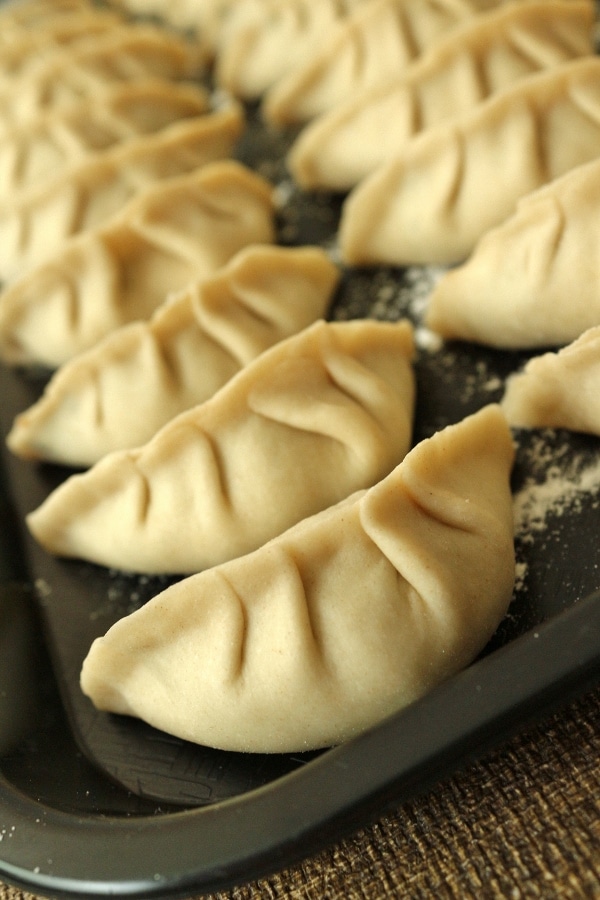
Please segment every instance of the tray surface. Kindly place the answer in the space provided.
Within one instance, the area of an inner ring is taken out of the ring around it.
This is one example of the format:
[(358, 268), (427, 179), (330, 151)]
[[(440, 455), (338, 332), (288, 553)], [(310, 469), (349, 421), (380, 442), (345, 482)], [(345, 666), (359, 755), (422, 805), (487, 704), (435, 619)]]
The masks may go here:
[[(69, 471), (58, 466), (28, 464), (3, 451), (0, 649), (11, 665), (0, 668), (0, 696), (8, 699), (0, 711), (0, 878), (49, 896), (136, 895), (174, 896), (222, 888), (288, 864), (427, 787), (469, 757), (600, 680), (600, 547), (597, 539), (600, 496), (600, 439), (559, 431), (516, 432), (517, 456), (513, 477), (517, 562), (516, 592), (509, 612), (480, 660), (425, 698), (356, 740), (323, 753), (265, 756), (226, 753), (188, 744), (128, 718), (99, 714), (78, 690), (79, 668), (93, 638), (165, 587), (166, 579), (128, 576), (82, 562), (52, 559), (34, 543), (23, 526), (23, 519)], [(420, 329), (417, 368), (418, 399), (414, 443), (502, 396), (505, 377), (521, 366), (527, 355), (502, 353), (464, 344), (436, 347)], [(332, 196), (305, 196), (294, 190), (284, 169), (285, 138), (266, 131), (253, 119), (237, 154), (280, 187), (279, 242), (333, 246), (340, 200)], [(341, 320), (366, 316), (394, 320), (406, 315), (418, 326), (425, 298), (438, 271), (417, 267), (403, 270), (374, 269), (346, 273), (328, 317)], [(4, 439), (15, 414), (33, 402), (44, 383), (38, 374), (0, 368), (0, 422)]]

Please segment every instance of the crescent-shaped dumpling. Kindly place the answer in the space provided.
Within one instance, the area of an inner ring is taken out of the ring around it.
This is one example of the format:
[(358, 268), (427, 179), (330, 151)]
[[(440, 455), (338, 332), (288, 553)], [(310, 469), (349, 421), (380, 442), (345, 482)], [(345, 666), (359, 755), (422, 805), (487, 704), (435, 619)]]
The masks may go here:
[(47, 550), (58, 555), (79, 557), (117, 569), (161, 573), (192, 573), (248, 552), (303, 518), (384, 477), (403, 457), (410, 447), (414, 404), (413, 341), (412, 326), (406, 321), (394, 323), (361, 320), (337, 323), (320, 322), (267, 350), (237, 374), (207, 402), (177, 416), (141, 448), (109, 454), (87, 472), (69, 477), (27, 520), (33, 534)]
[(561, 428), (600, 436), (600, 324), (583, 333), (579, 338), (556, 353), (550, 352), (530, 359), (522, 371), (509, 378), (501, 405), (510, 423), (516, 427), (527, 428)]
[(109, 150), (122, 141), (155, 133), (184, 119), (190, 119), (207, 113), (210, 107), (208, 92), (199, 86), (151, 78), (114, 85), (94, 98), (94, 103), (83, 100), (58, 109), (42, 112), (25, 122), (0, 131), (0, 195), (2, 199), (12, 198), (15, 194), (45, 183), (92, 153)]
[(275, 236), (273, 188), (267, 181), (236, 161), (215, 162), (186, 175), (164, 181), (135, 197), (107, 224), (69, 239), (54, 257), (20, 276), (0, 296), (0, 355), (9, 365), (34, 363), (55, 367), (88, 348), (119, 326), (138, 319), (147, 319), (166, 299), (168, 295), (215, 271), (249, 243), (273, 243)]
[(215, 71), (216, 82), (225, 89), (244, 100), (255, 100), (287, 73), (311, 60), (320, 46), (353, 9), (363, 4), (364, 0), (255, 0), (239, 0), (232, 8), (219, 40)]
[(42, 29), (60, 21), (67, 21), (72, 15), (78, 15), (90, 9), (89, 0), (28, 0), (28, 2), (16, 3), (4, 3), (0, 9), (0, 42), (10, 44), (16, 35), (21, 35), (33, 27)]
[(512, 214), (520, 198), (573, 168), (597, 157), (600, 144), (600, 58), (590, 56), (523, 79), (489, 98), (471, 111), (430, 129), (412, 139), (398, 157), (376, 169), (349, 194), (341, 214), (340, 239), (342, 258), (350, 265), (434, 263), (454, 263), (464, 260), (484, 233)]
[(38, 62), (33, 61), (26, 74), (0, 81), (0, 124), (5, 129), (12, 125), (26, 120), (45, 109), (59, 107), (83, 98), (97, 99), (107, 87), (116, 82), (131, 81), (150, 76), (168, 79), (192, 79), (203, 74), (205, 64), (196, 44), (158, 27), (124, 25), (108, 35), (95, 41), (55, 52)]
[(118, 26), (122, 21), (122, 17), (114, 10), (90, 6), (79, 11), (75, 11), (67, 16), (59, 15), (40, 27), (25, 29), (16, 29), (11, 40), (6, 40), (4, 34), (4, 22), (0, 20), (0, 27), (3, 33), (0, 39), (0, 82), (4, 74), (14, 76), (22, 72), (22, 67), (28, 65), (33, 58), (39, 60), (42, 56), (92, 38), (97, 38)]
[(324, 251), (316, 247), (289, 248), (254, 244), (239, 253), (214, 275), (192, 285), (163, 305), (150, 320), (124, 326), (59, 369), (36, 404), (18, 416), (6, 441), (17, 454), (82, 467), (93, 464), (108, 452), (144, 444), (175, 415), (210, 398), (237, 372), (274, 344), (298, 332), (325, 315), (341, 273)]
[(364, 731), (415, 700), (471, 662), (489, 640), (510, 605), (515, 574), (510, 473), (514, 456), (510, 431), (497, 406), (491, 406), (419, 443), (387, 478), (369, 490), (304, 521), (251, 554), (178, 582), (118, 623), (94, 643), (82, 667), (81, 686), (99, 709), (139, 717), (157, 728), (191, 741), (227, 750), (259, 752), (294, 752), (338, 744)]
[(127, 13), (136, 16), (155, 18), (170, 26), (193, 33), (201, 42), (208, 59), (215, 55), (223, 28), (227, 21), (232, 10), (236, 8), (239, 0), (167, 0), (118, 0), (112, 0), (113, 4)]
[(306, 126), (292, 146), (287, 162), (293, 177), (303, 188), (343, 191), (351, 188), (376, 168), (400, 153), (410, 139), (428, 128), (474, 107), (489, 96), (524, 77), (593, 52), (593, 4), (586, 0), (531, 0), (527, 3), (508, 4), (471, 19), (440, 40), (408, 67), (404, 75), (373, 89), (352, 96)]
[(291, 70), (289, 74), (279, 79), (265, 97), (262, 110), (266, 120), (280, 125), (306, 121), (334, 107), (348, 98), (402, 74), (410, 63), (457, 25), (497, 4), (498, 0), (383, 0), (370, 0), (361, 4), (334, 30), (306, 63)]
[(546, 348), (568, 344), (588, 329), (600, 323), (600, 298), (597, 288), (600, 278), (600, 256), (596, 239), (597, 216), (600, 203), (600, 160), (593, 160), (523, 198), (514, 214), (498, 227), (489, 231), (477, 244), (472, 255), (464, 264), (446, 272), (434, 287), (425, 314), (425, 325), (446, 339), (460, 339), (504, 349)]
[(0, 279), (10, 280), (29, 268), (40, 264), (59, 252), (68, 238), (101, 226), (143, 190), (166, 179), (194, 171), (211, 162), (231, 157), (244, 127), (244, 112), (239, 104), (231, 104), (220, 110), (176, 123), (156, 133), (120, 143), (112, 149), (88, 156), (42, 187), (21, 193), (10, 202), (0, 203)]

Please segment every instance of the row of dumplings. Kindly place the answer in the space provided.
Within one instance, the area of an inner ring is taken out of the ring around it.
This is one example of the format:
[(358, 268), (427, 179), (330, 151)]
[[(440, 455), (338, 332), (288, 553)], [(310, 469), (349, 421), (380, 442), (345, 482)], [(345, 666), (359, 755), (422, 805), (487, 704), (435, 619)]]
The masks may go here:
[[(227, 749), (266, 752), (295, 751), (339, 743), (410, 702), (473, 659), (491, 636), (511, 601), (515, 572), (510, 475), (515, 450), (505, 410), (494, 404), (411, 448), (415, 397), (413, 326), (408, 322), (323, 322), (342, 270), (320, 248), (277, 248), (272, 185), (235, 161), (211, 161), (127, 198), (120, 211), (25, 266), (0, 297), (0, 351), (6, 363), (59, 367), (38, 404), (18, 417), (8, 442), (21, 455), (92, 468), (67, 479), (27, 520), (33, 534), (50, 552), (127, 570), (189, 575), (116, 625), (93, 645), (82, 669), (82, 688), (99, 708), (134, 715), (179, 737)], [(537, 362), (556, 369), (558, 383), (576, 353), (563, 351)], [(32, 218), (18, 229), (22, 247), (34, 232), (39, 247), (52, 219), (36, 230)], [(437, 3), (437, 10), (474, 16), (481, 6)], [(251, 8), (273, 13), (287, 4), (256, 3)], [(355, 13), (377, 9), (380, 0), (362, 0)], [(226, 3), (220, 3), (219, 19), (227, 23)], [(206, 32), (199, 42), (206, 60)], [(219, 72), (219, 47), (212, 49)]]

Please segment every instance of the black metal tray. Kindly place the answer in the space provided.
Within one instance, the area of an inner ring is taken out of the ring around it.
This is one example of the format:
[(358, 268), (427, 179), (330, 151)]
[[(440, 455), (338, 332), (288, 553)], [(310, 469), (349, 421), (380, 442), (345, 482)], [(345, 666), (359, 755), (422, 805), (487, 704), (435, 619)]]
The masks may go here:
[[(591, 476), (600, 458), (600, 440), (588, 436), (546, 431), (516, 433), (517, 453), (513, 485), (520, 512), (516, 539), (518, 576), (511, 610), (479, 660), (418, 703), (345, 746), (314, 754), (261, 756), (219, 752), (171, 738), (133, 719), (97, 713), (78, 688), (79, 669), (93, 638), (166, 586), (166, 580), (125, 575), (81, 562), (57, 560), (44, 553), (28, 535), (23, 519), (69, 471), (56, 466), (24, 463), (3, 450), (2, 530), (0, 560), (0, 878), (46, 896), (184, 896), (221, 889), (280, 868), (334, 840), (426, 788), (471, 757), (600, 681), (600, 546), (598, 540), (599, 484)], [(459, 343), (436, 349), (423, 340), (416, 365), (418, 389), (414, 442), (502, 396), (505, 377), (523, 363), (525, 355), (500, 353)], [(284, 138), (265, 132), (253, 118), (238, 155), (281, 186), (280, 242), (333, 245), (340, 199), (295, 192), (283, 169)], [(393, 319), (407, 314), (418, 327), (420, 310), (434, 271), (415, 269), (347, 272), (329, 314), (336, 319), (370, 316)], [(33, 402), (44, 382), (37, 373), (0, 369), (0, 423), (4, 439), (15, 414)], [(536, 491), (555, 500), (540, 513), (522, 502), (535, 499)]]

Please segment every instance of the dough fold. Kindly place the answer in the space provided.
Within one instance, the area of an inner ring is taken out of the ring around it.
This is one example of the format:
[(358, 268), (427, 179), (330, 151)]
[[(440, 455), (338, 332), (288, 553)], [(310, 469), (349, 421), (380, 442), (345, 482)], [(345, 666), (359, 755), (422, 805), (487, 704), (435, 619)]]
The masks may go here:
[(161, 306), (149, 321), (132, 323), (118, 329), (94, 347), (62, 366), (49, 382), (39, 402), (18, 416), (6, 441), (14, 453), (80, 467), (90, 466), (112, 450), (136, 447), (146, 442), (164, 425), (177, 414), (210, 398), (237, 372), (271, 346), (324, 317), (342, 273), (320, 248), (285, 248), (266, 245), (252, 245), (236, 254), (227, 265), (205, 279), (195, 283)]
[(497, 406), (491, 406), (421, 442), (382, 482), (304, 521), (250, 554), (177, 583), (119, 622), (94, 642), (81, 670), (82, 689), (100, 709), (137, 716), (158, 728), (191, 741), (232, 751), (293, 752), (338, 744), (357, 735), (412, 702), (471, 662), (489, 640), (510, 604), (515, 574), (510, 476), (514, 450), (508, 426)]
[(448, 339), (461, 339), (505, 349), (546, 348), (568, 344), (588, 329), (600, 323), (600, 300), (596, 286), (600, 277), (600, 256), (595, 238), (595, 230), (600, 194), (600, 160), (592, 160), (523, 198), (512, 216), (495, 229), (491, 229), (477, 244), (470, 258), (462, 265), (445, 273), (434, 288), (425, 315), (425, 325)]
[(0, 355), (9, 365), (36, 363), (54, 368), (92, 345), (126, 322), (149, 318), (170, 294), (215, 271), (249, 243), (272, 243), (275, 238), (273, 190), (265, 180), (237, 162), (227, 160), (209, 164), (190, 174), (167, 180), (140, 193), (104, 225), (71, 238), (54, 257), (27, 272), (8, 287), (0, 297)]
[(48, 551), (65, 556), (75, 556), (120, 569), (144, 572), (191, 573), (250, 551), (304, 517), (334, 503), (358, 489), (374, 484), (398, 463), (410, 446), (414, 405), (413, 337), (411, 324), (363, 321), (336, 323), (320, 322), (267, 350), (234, 377), (208, 401), (174, 418), (141, 448), (109, 454), (87, 472), (69, 477), (27, 520), (34, 535)]
[(513, 213), (519, 199), (574, 167), (596, 158), (600, 141), (600, 59), (589, 56), (528, 77), (490, 97), (473, 110), (423, 132), (408, 143), (403, 153), (379, 167), (349, 194), (342, 211), (339, 236), (342, 259), (349, 265), (447, 263), (463, 262), (483, 235)]
[(296, 181), (305, 189), (349, 190), (381, 164), (400, 154), (410, 139), (428, 128), (473, 108), (493, 94), (527, 76), (585, 55), (593, 54), (593, 7), (589, 0), (531, 0), (527, 3), (502, 4), (496, 9), (469, 19), (442, 38), (407, 68), (404, 74), (377, 87), (352, 96), (306, 126), (295, 141), (288, 158), (288, 166)]

